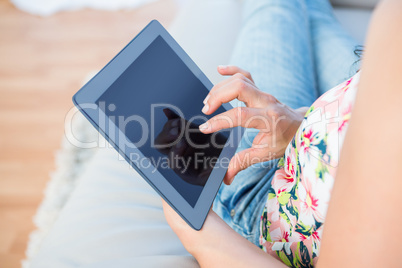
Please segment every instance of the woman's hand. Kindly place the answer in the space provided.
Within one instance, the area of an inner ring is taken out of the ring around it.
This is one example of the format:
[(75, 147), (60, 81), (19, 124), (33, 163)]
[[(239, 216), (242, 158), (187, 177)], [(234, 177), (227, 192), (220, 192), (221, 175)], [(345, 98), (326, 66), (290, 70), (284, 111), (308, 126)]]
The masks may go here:
[(211, 210), (208, 215), (201, 230), (197, 231), (192, 228), (162, 199), (164, 213), (168, 223), (177, 235), (188, 252), (193, 255), (201, 266), (211, 268), (217, 267), (221, 268), (228, 267), (232, 268), (243, 267), (263, 267), (282, 268), (287, 266), (266, 253), (236, 232), (221, 219), (216, 213)]
[(259, 132), (253, 141), (251, 148), (242, 151), (236, 154), (231, 160), (226, 174), (224, 180), (225, 184), (230, 184), (237, 173), (246, 168), (256, 163), (270, 160), (281, 157), (284, 153), (287, 146), (295, 134), (303, 119), (306, 109), (294, 110), (278, 101), (275, 97), (259, 90), (255, 85), (250, 73), (235, 66), (221, 66), (217, 68), (221, 75), (232, 75), (232, 77), (215, 85), (207, 96), (204, 101), (205, 106), (201, 111), (208, 115), (213, 113), (224, 103), (237, 99), (245, 103), (247, 107), (237, 107), (213, 117), (204, 124), (200, 126), (200, 131), (206, 134), (229, 128), (240, 126), (247, 128), (254, 128), (259, 130)]
[(172, 229), (177, 235), (188, 252), (191, 253), (194, 257), (198, 258), (201, 252), (208, 249), (215, 243), (220, 241), (226, 236), (231, 234), (238, 235), (211, 209), (201, 230), (197, 231), (191, 228), (169, 205), (162, 199), (163, 208), (166, 220)]

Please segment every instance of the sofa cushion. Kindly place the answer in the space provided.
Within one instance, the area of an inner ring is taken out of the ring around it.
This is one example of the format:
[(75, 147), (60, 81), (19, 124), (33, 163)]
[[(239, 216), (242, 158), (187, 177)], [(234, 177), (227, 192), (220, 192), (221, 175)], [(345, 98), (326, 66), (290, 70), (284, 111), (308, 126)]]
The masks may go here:
[(198, 263), (194, 259), (184, 248), (177, 237), (166, 222), (162, 209), (160, 197), (142, 178), (138, 173), (134, 170), (111, 148), (102, 148), (97, 151), (88, 167), (82, 175), (76, 188), (35, 258), (33, 258), (31, 267), (100, 267), (130, 267), (134, 264), (138, 267), (158, 267), (162, 262), (164, 267), (175, 267), (179, 263), (186, 267), (197, 267)]

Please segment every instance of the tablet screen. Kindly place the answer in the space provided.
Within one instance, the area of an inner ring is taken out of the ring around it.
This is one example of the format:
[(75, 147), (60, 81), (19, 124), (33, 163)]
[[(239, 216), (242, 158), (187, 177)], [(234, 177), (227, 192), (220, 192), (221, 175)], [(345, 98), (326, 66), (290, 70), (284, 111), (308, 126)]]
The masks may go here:
[[(229, 136), (229, 131), (223, 131), (212, 134), (202, 134), (197, 127), (211, 117), (202, 114), (203, 100), (209, 92), (204, 85), (192, 72), (161, 36), (158, 36), (147, 48), (120, 76), (98, 100), (97, 104), (109, 118), (126, 136), (120, 138), (116, 132), (114, 139), (118, 147), (122, 149), (126, 146), (137, 147), (148, 159), (156, 170), (160, 172), (187, 202), (194, 207)], [(130, 160), (141, 169), (142, 167), (149, 168), (149, 162), (144, 160), (138, 155), (129, 155)], [(105, 125), (105, 129), (110, 129), (108, 136), (112, 135), (114, 127)], [(215, 114), (225, 112), (224, 108), (220, 107)]]

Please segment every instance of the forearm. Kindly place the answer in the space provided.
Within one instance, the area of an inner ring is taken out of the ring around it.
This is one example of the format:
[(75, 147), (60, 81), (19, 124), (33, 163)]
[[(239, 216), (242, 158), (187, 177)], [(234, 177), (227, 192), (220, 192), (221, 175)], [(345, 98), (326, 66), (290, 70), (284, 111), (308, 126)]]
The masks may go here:
[(209, 220), (216, 221), (220, 221), (222, 223), (214, 224), (215, 228), (206, 228), (202, 235), (197, 242), (190, 250), (199, 263), (201, 267), (220, 267), (218, 268), (227, 267), (233, 268), (236, 267), (286, 267), (283, 263), (266, 253), (230, 228), (226, 223), (215, 214), (210, 216)]
[(371, 23), (364, 56), (360, 81), (352, 116), (341, 154), (340, 162), (327, 215), (318, 265), (322, 267), (400, 267), (399, 251), (402, 234), (401, 228), (402, 222), (402, 216), (400, 211), (402, 182), (401, 178), (402, 170), (400, 163), (402, 159), (402, 142), (401, 135), (402, 131), (400, 102), (402, 98), (402, 77), (400, 73), (402, 69), (402, 38), (400, 31), (402, 24), (401, 12), (402, 5), (401, 1), (384, 1), (377, 9)]
[[(196, 258), (201, 267), (217, 267), (221, 268), (226, 267), (234, 268), (247, 267), (273, 267), (271, 268), (280, 267), (288, 267), (281, 262), (252, 244), (248, 241), (233, 241), (238, 244), (234, 244), (226, 240), (219, 241), (220, 245), (213, 246), (199, 253)], [(228, 243), (224, 245), (223, 243)]]

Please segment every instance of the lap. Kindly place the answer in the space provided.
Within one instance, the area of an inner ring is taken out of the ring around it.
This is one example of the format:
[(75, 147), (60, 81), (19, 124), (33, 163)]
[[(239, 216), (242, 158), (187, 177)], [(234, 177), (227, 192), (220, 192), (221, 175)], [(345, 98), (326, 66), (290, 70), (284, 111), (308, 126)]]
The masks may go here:
[(254, 244), (259, 245), (260, 225), (260, 218), (265, 205), (272, 178), (277, 168), (277, 160), (267, 162), (254, 165), (245, 170), (241, 171), (235, 178), (231, 185), (222, 185), (215, 199), (213, 206), (213, 210), (230, 226), (237, 232)]

